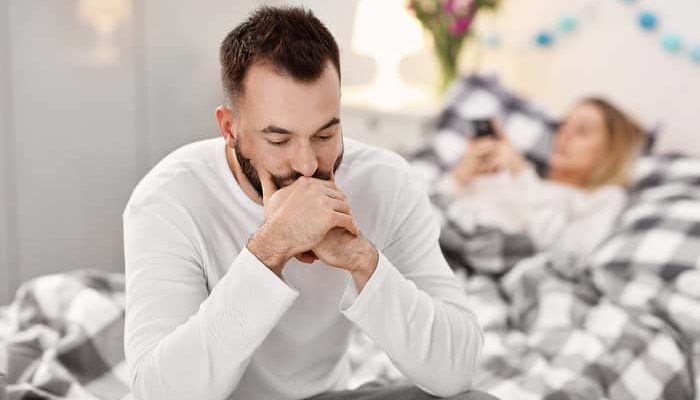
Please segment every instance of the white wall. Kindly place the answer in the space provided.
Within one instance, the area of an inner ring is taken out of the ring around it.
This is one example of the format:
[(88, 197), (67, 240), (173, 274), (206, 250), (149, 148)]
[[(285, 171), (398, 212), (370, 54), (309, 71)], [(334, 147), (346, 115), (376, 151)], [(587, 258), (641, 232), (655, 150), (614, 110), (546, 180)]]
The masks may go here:
[(142, 38), (144, 42), (145, 106), (147, 111), (148, 141), (148, 164), (152, 165), (173, 149), (197, 139), (208, 138), (218, 134), (214, 117), (214, 110), (221, 100), (219, 77), (218, 50), (220, 43), (228, 32), (245, 18), (249, 10), (254, 8), (259, 2), (250, 0), (226, 1), (222, 0), (208, 1), (205, 8), (202, 2), (180, 1), (174, 6), (173, 0), (148, 0), (143, 10), (146, 20), (145, 32)]
[[(678, 150), (700, 156), (700, 64), (695, 64), (686, 55), (669, 55), (661, 48), (659, 36), (643, 32), (636, 23), (637, 14), (640, 9), (656, 10), (661, 19), (662, 33), (671, 28), (690, 42), (700, 45), (700, 3), (696, 0), (639, 0), (634, 7), (620, 1), (576, 0), (565, 1), (551, 0), (530, 0), (526, 1), (506, 1), (501, 13), (494, 19), (485, 18), (480, 23), (482, 28), (495, 26), (503, 33), (504, 47), (484, 59), (484, 69), (501, 71), (505, 81), (522, 93), (533, 98), (554, 112), (563, 113), (580, 97), (590, 94), (602, 94), (611, 98), (647, 125), (663, 123), (664, 128), (658, 144), (660, 150)], [(563, 13), (577, 13), (581, 18), (579, 32), (567, 37), (551, 50), (534, 50), (531, 42), (535, 31), (555, 24)]]
[(15, 164), (11, 161), (12, 153), (11, 149), (10, 114), (10, 102), (9, 93), (10, 89), (9, 60), (8, 54), (9, 50), (8, 3), (4, 2), (0, 4), (0, 304), (4, 303), (9, 299), (10, 293), (10, 250), (10, 230), (11, 204), (12, 198), (9, 181), (14, 175), (10, 168)]
[(17, 225), (9, 232), (14, 248), (11, 261), (13, 286), (33, 276), (79, 268), (119, 269), (121, 264), (121, 240), (120, 213), (129, 192), (143, 171), (145, 163), (141, 154), (144, 147), (143, 130), (138, 124), (135, 101), (140, 95), (135, 84), (134, 43), (133, 24), (123, 25), (116, 33), (115, 41), (120, 51), (120, 59), (112, 65), (96, 65), (88, 61), (88, 50), (92, 49), (94, 37), (89, 28), (77, 20), (74, 7), (67, 7), (67, 1), (9, 1), (11, 100), (12, 118), (11, 141), (15, 189), (12, 213)]

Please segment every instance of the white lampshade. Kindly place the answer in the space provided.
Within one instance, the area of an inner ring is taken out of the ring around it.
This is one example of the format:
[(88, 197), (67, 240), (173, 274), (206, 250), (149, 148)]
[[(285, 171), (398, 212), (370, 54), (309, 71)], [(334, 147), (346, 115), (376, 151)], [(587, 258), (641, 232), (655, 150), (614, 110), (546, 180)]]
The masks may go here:
[(355, 53), (372, 57), (376, 63), (377, 71), (372, 82), (368, 87), (344, 91), (343, 97), (364, 97), (369, 102), (380, 108), (397, 108), (420, 97), (425, 96), (425, 91), (410, 86), (403, 83), (399, 75), (399, 67), (403, 57), (424, 49), (424, 34), (421, 25), (410, 13), (406, 6), (405, 0), (359, 0), (357, 8), (351, 47)]
[(91, 57), (93, 61), (99, 64), (110, 64), (116, 61), (118, 57), (118, 51), (113, 42), (113, 35), (118, 25), (131, 16), (131, 0), (79, 0), (77, 9), (80, 19), (94, 30), (97, 36), (97, 44), (93, 51)]
[(422, 28), (417, 20), (409, 14), (404, 0), (359, 0), (357, 8), (351, 47), (353, 51), (359, 54), (375, 57), (390, 54), (400, 57), (419, 51), (423, 48), (424, 44)]

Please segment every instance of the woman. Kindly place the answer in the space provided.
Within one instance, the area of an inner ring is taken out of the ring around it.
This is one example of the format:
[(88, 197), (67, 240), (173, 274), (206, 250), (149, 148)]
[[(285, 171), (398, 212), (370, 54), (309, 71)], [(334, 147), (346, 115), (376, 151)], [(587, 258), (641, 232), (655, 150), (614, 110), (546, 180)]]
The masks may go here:
[[(499, 231), (501, 237), (525, 237), (530, 240), (534, 251), (559, 250), (585, 257), (610, 233), (616, 218), (626, 201), (625, 188), (630, 182), (632, 163), (644, 144), (644, 134), (636, 123), (608, 102), (597, 98), (588, 98), (579, 103), (570, 113), (555, 135), (554, 145), (549, 161), (550, 171), (544, 179), (539, 177), (496, 123), (497, 137), (471, 139), (464, 156), (448, 175), (439, 181), (434, 194), (445, 203), (447, 220), (462, 231), (462, 238), (481, 239), (478, 248), (467, 249), (470, 264), (475, 264), (481, 250), (494, 248), (493, 243), (485, 243), (477, 233)], [(495, 269), (508, 267), (501, 265)]]

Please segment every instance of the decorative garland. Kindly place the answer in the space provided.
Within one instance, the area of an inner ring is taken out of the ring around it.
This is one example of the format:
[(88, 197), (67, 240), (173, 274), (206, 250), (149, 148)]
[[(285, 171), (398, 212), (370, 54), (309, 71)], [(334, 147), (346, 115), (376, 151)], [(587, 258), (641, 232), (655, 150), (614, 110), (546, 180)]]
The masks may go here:
[[(629, 6), (637, 8), (636, 18), (636, 22), (640, 29), (646, 32), (658, 35), (661, 47), (669, 54), (681, 54), (685, 53), (692, 61), (700, 65), (700, 43), (694, 44), (690, 44), (679, 35), (672, 31), (661, 32), (661, 20), (657, 13), (649, 10), (639, 8), (637, 0), (620, 0)], [(570, 35), (578, 31), (581, 24), (580, 20), (576, 15), (570, 14), (564, 14), (559, 17), (554, 28), (543, 28), (536, 32), (533, 37), (533, 41), (534, 45), (542, 49), (552, 48), (558, 43), (563, 36)], [(501, 35), (495, 32), (491, 32), (481, 36), (481, 40), (484, 45), (489, 48), (498, 48), (502, 46)]]

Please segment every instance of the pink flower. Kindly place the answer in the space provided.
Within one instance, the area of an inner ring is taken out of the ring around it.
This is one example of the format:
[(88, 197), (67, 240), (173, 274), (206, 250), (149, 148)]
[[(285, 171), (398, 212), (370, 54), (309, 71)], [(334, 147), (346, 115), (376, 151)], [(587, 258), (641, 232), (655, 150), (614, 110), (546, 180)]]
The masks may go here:
[(456, 0), (447, 0), (444, 4), (444, 10), (448, 13), (454, 13), (455, 9), (454, 5), (455, 1)]
[(458, 15), (463, 15), (469, 13), (474, 7), (478, 5), (475, 0), (455, 0), (453, 4), (453, 12)]
[(472, 20), (472, 15), (467, 15), (460, 17), (455, 20), (450, 27), (450, 33), (454, 36), (461, 36), (465, 34), (468, 30), (471, 24)]

